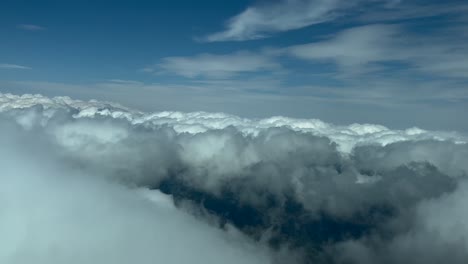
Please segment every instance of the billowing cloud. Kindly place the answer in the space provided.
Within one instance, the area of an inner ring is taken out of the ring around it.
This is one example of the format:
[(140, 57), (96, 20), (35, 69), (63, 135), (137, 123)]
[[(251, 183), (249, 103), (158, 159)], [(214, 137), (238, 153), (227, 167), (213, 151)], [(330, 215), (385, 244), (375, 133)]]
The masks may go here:
[[(66, 153), (50, 144), (50, 137), (45, 130), (32, 127), (26, 131), (15, 123), (11, 122), (2, 115), (0, 123), (0, 167), (2, 171), (0, 178), (0, 230), (2, 234), (0, 254), (0, 262), (13, 264), (36, 263), (47, 264), (70, 263), (155, 263), (228, 263), (271, 263), (271, 256), (266, 248), (253, 242), (231, 227), (221, 230), (190, 215), (174, 207), (172, 198), (158, 191), (145, 188), (138, 188), (132, 184), (124, 185), (81, 170), (79, 164), (65, 158)], [(68, 142), (67, 148), (77, 147), (73, 142)], [(106, 142), (111, 142), (101, 137)]]
[(0, 228), (10, 238), (0, 253), (0, 259), (10, 263), (28, 263), (32, 259), (41, 263), (85, 262), (104, 263), (148, 263), (158, 258), (161, 262), (180, 263), (189, 261), (198, 263), (223, 262), (269, 263), (273, 261), (329, 263), (401, 263), (406, 262), (439, 263), (442, 258), (451, 263), (460, 263), (468, 257), (466, 216), (462, 213), (466, 205), (466, 187), (468, 147), (466, 136), (458, 133), (426, 131), (421, 129), (393, 130), (380, 125), (364, 124), (338, 126), (318, 120), (277, 117), (255, 120), (218, 113), (196, 112), (192, 113), (172, 112), (144, 113), (115, 104), (96, 101), (85, 102), (63, 97), (49, 98), (38, 95), (19, 96), (0, 94), (2, 190), (0, 200), (7, 210), (0, 223)]
[(467, 226), (465, 222), (468, 216), (463, 209), (466, 205), (468, 197), (468, 186), (465, 178), (459, 182), (458, 188), (449, 194), (444, 195), (436, 199), (428, 199), (420, 203), (414, 213), (411, 226), (409, 230), (400, 230), (407, 227), (397, 225), (409, 220), (402, 219), (405, 215), (397, 219), (392, 227), (386, 232), (394, 232), (391, 237), (380, 236), (374, 235), (355, 240), (350, 240), (339, 244), (333, 253), (338, 255), (339, 263), (361, 263), (365, 264), (376, 263), (439, 263), (443, 262), (456, 263), (465, 263), (468, 251), (467, 234)]

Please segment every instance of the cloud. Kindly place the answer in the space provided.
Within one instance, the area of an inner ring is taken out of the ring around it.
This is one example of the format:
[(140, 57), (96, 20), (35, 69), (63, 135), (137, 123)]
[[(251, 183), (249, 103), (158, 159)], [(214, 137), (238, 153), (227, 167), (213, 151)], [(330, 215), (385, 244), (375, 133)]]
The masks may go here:
[(68, 160), (64, 160), (60, 149), (55, 149), (46, 130), (31, 127), (27, 132), (1, 115), (0, 120), (0, 143), (2, 147), (0, 151), (2, 175), (0, 179), (0, 202), (2, 209), (0, 224), (3, 239), (0, 243), (0, 262), (14, 264), (31, 263), (101, 263), (152, 263), (156, 260), (163, 263), (245, 263), (271, 263), (269, 252), (262, 246), (251, 241), (233, 228), (222, 230), (189, 214), (174, 207), (172, 198), (157, 191), (143, 188), (137, 188), (104, 178), (100, 175), (87, 173)]
[(417, 1), (387, 1), (388, 5), (381, 9), (373, 10), (370, 12), (364, 12), (356, 18), (357, 21), (367, 23), (390, 22), (400, 21), (410, 19), (438, 17), (449, 15), (453, 18), (462, 18), (468, 9), (468, 5), (458, 1), (454, 1), (442, 3), (424, 3), (424, 5)]
[(38, 25), (30, 24), (20, 24), (16, 26), (18, 27), (16, 28), (28, 31), (41, 31), (46, 30), (46, 28)]
[(361, 65), (367, 65), (373, 62), (387, 60), (391, 57), (398, 59), (399, 54), (388, 54), (389, 49), (393, 47), (392, 43), (394, 43), (393, 39), (397, 38), (399, 32), (396, 26), (386, 25), (372, 25), (348, 29), (339, 33), (331, 39), (314, 43), (292, 46), (285, 49), (292, 55), (302, 59), (313, 60), (322, 60), (335, 62), (343, 67), (350, 68), (357, 67)]
[(460, 3), (447, 3), (441, 4), (435, 3), (428, 3), (422, 6), (416, 1), (406, 1), (384, 0), (380, 1), (362, 0), (343, 1), (337, 0), (326, 1), (324, 0), (282, 0), (278, 1), (262, 2), (257, 4), (250, 6), (239, 14), (229, 19), (226, 24), (226, 30), (219, 32), (198, 39), (209, 42), (226, 41), (241, 41), (265, 38), (269, 37), (275, 33), (298, 29), (313, 25), (334, 21), (340, 18), (350, 23), (357, 22), (361, 22), (369, 23), (399, 21), (409, 19), (440, 16), (449, 14), (453, 16), (463, 16), (467, 9), (467, 6)]
[[(224, 262), (244, 256), (249, 261), (268, 260), (269, 253), (242, 253), (245, 247), (263, 247), (238, 237), (231, 245), (221, 241), (228, 235), (198, 221), (211, 221), (211, 214), (239, 228), (246, 234), (288, 247), (301, 256), (302, 248), (307, 252), (326, 241), (331, 251), (340, 250), (339, 258), (359, 262), (364, 257), (372, 260), (386, 249), (386, 260), (395, 263), (414, 259), (412, 255), (398, 254), (392, 241), (406, 239), (406, 229), (421, 233), (418, 242), (430, 237), (418, 223), (428, 223), (425, 214), (445, 206), (445, 194), (456, 195), (464, 185), (458, 186), (468, 174), (466, 138), (457, 134), (426, 131), (415, 128), (399, 131), (376, 125), (335, 126), (318, 120), (304, 120), (276, 117), (260, 120), (252, 120), (216, 113), (183, 113), (177, 112), (143, 113), (108, 103), (76, 101), (66, 97), (48, 98), (37, 95), (16, 96), (3, 94), (0, 98), (3, 133), (19, 139), (4, 141), (2, 154), (11, 157), (1, 165), (6, 175), (17, 175), (3, 178), (9, 191), (5, 192), (16, 211), (7, 215), (18, 216), (24, 221), (14, 220), (19, 230), (24, 225), (37, 227), (32, 235), (41, 239), (23, 244), (12, 228), (8, 234), (21, 250), (14, 256), (6, 246), (6, 255), (19, 262), (33, 258), (45, 261), (68, 261), (72, 253), (87, 249), (81, 245), (91, 239), (105, 242), (94, 247), (86, 261), (126, 261), (132, 259), (144, 263), (157, 257), (174, 263), (198, 256), (207, 256), (214, 261), (225, 258)], [(464, 247), (454, 249), (450, 245), (458, 240), (436, 225), (449, 238), (444, 242), (427, 245), (435, 260), (456, 250), (457, 256), (465, 256), (468, 252)], [(185, 207), (171, 207), (169, 199), (160, 193), (140, 192), (141, 188), (155, 188), (172, 194), (176, 202), (192, 201), (192, 213), (199, 209), (199, 220), (194, 220), (188, 213), (181, 213)], [(44, 205), (37, 220), (28, 213), (37, 206), (26, 197), (35, 197), (34, 201)], [(41, 240), (41, 245), (60, 245), (54, 257), (33, 242)], [(161, 233), (173, 237), (172, 250), (167, 250), (159, 238)], [(216, 248), (215, 253), (193, 255), (200, 250), (192, 246), (192, 240), (204, 248)], [(141, 193), (163, 206), (154, 208), (139, 198)], [(54, 236), (44, 236), (50, 228), (39, 223), (47, 223), (61, 230)], [(324, 248), (311, 255), (302, 256), (308, 259), (317, 259), (328, 254)], [(380, 234), (391, 227), (391, 240), (380, 240)], [(293, 223), (308, 228), (299, 232), (287, 223)], [(334, 231), (318, 231), (322, 225), (332, 225)], [(71, 217), (77, 212), (88, 217), (82, 220)], [(76, 237), (73, 241), (63, 245), (65, 237)], [(46, 151), (50, 154), (42, 157), (33, 153)], [(184, 235), (181, 241), (177, 235), (181, 229)], [(463, 231), (458, 236), (464, 239), (468, 234)], [(108, 254), (107, 248), (120, 249)], [(21, 167), (15, 161), (30, 165)], [(12, 120), (23, 128), (11, 125)], [(36, 248), (34, 255), (27, 248)], [(456, 213), (461, 203), (454, 205)], [(105, 225), (111, 218), (113, 225)], [(99, 228), (93, 231), (85, 226)]]
[(270, 263), (274, 258), (280, 263), (341, 263), (392, 263), (415, 262), (436, 263), (447, 257), (453, 263), (461, 263), (468, 255), (468, 248), (461, 242), (468, 238), (466, 221), (462, 221), (465, 202), (468, 148), (466, 134), (429, 131), (416, 128), (393, 130), (380, 125), (360, 124), (337, 126), (318, 120), (275, 117), (264, 119), (247, 119), (220, 113), (195, 112), (191, 113), (173, 112), (144, 113), (107, 102), (74, 100), (67, 97), (48, 98), (40, 95), (22, 95), (0, 94), (0, 144), (0, 166), (2, 170), (0, 203), (5, 203), (8, 217), (0, 219), (0, 230), (10, 238), (0, 252), (0, 259), (10, 263), (38, 262), (48, 263), (79, 262), (110, 263), (149, 262), (158, 259), (162, 262), (179, 263), (189, 259), (195, 263), (225, 262)]
[(402, 26), (396, 25), (375, 24), (347, 29), (338, 33), (330, 39), (306, 44), (291, 46), (284, 49), (286, 53), (301, 59), (325, 63), (333, 63), (339, 66), (342, 74), (351, 75), (381, 72), (387, 70), (391, 70), (391, 65), (396, 63), (402, 64), (396, 68), (416, 71), (428, 74), (434, 74), (444, 77), (450, 77), (467, 78), (468, 66), (466, 62), (468, 51), (463, 43), (467, 40), (463, 35), (453, 34), (461, 29), (445, 29), (428, 36), (419, 36), (415, 34), (409, 34)]
[(241, 13), (229, 19), (226, 24), (226, 29), (220, 32), (214, 33), (199, 39), (206, 42), (228, 41), (241, 41), (265, 38), (270, 36), (275, 33), (298, 29), (317, 24), (334, 21), (339, 18), (343, 18), (350, 21), (359, 20), (370, 20), (372, 14), (377, 13), (382, 15), (382, 17), (374, 16), (371, 21), (382, 21), (382, 18), (385, 14), (386, 20), (398, 20), (410, 17), (422, 17), (448, 13), (459, 12), (460, 9), (456, 9), (451, 6), (434, 6), (425, 9), (425, 13), (421, 12), (410, 12), (414, 9), (419, 9), (411, 5), (407, 5), (402, 1), (386, 0), (380, 1), (358, 0), (347, 1), (333, 0), (282, 0), (278, 1), (263, 2), (249, 7)]
[(157, 64), (156, 67), (151, 67), (145, 68), (145, 72), (165, 73), (169, 73), (191, 78), (226, 78), (235, 76), (244, 73), (280, 70), (281, 66), (269, 57), (264, 55), (245, 51), (240, 51), (235, 53), (219, 55), (215, 54), (201, 54), (190, 57), (171, 57), (163, 58), (161, 63)]
[(88, 102), (72, 99), (68, 97), (58, 97), (50, 98), (39, 95), (24, 95), (20, 96), (9, 94), (0, 94), (0, 111), (12, 111), (10, 110), (32, 108), (37, 105), (54, 112), (60, 109), (67, 109), (71, 112), (75, 112), (75, 117), (86, 117), (93, 118), (97, 116), (107, 116), (126, 120), (135, 125), (142, 124), (158, 126), (163, 125), (170, 125), (177, 133), (198, 133), (234, 127), (247, 135), (257, 135), (264, 129), (285, 127), (298, 132), (306, 132), (318, 136), (326, 136), (338, 144), (343, 151), (348, 152), (356, 145), (360, 144), (360, 142), (386, 144), (392, 143), (403, 140), (423, 139), (450, 139), (464, 141), (464, 137), (448, 132), (431, 132), (417, 128), (411, 128), (404, 130), (392, 130), (384, 126), (372, 124), (352, 124), (348, 126), (339, 126), (327, 123), (317, 119), (298, 119), (279, 116), (263, 119), (247, 119), (232, 115), (221, 113), (196, 112), (188, 113), (168, 111), (153, 113), (145, 113), (125, 107), (115, 103), (92, 100)]
[(301, 28), (307, 26), (320, 23), (334, 19), (337, 15), (334, 11), (349, 5), (343, 2), (333, 0), (329, 1), (315, 0), (311, 1), (295, 0), (277, 1), (276, 2), (248, 7), (246, 10), (230, 19), (226, 26), (227, 30), (206, 36), (203, 40), (211, 42), (218, 41), (242, 41), (267, 37), (271, 33), (284, 31)]
[[(273, 75), (266, 73), (253, 77), (248, 74), (243, 74), (234, 79), (180, 79), (141, 84), (126, 84), (107, 81), (85, 84), (27, 81), (16, 81), (0, 82), (3, 92), (22, 93), (35, 93), (40, 92), (50, 96), (68, 95), (78, 99), (87, 100), (93, 99), (114, 101), (145, 111), (157, 111), (174, 110), (190, 112), (195, 111), (203, 111), (212, 112), (221, 111), (245, 117), (262, 118), (277, 115), (305, 118), (318, 118), (339, 124), (364, 123), (378, 123), (391, 127), (403, 129), (407, 127), (415, 126), (435, 130), (457, 130), (464, 131), (468, 129), (467, 124), (458, 121), (455, 117), (464, 111), (468, 92), (464, 87), (463, 83), (456, 80), (441, 80), (401, 79), (391, 75), (386, 78), (344, 78), (342, 85), (298, 85), (294, 83), (285, 83), (283, 79), (286, 75), (281, 73)], [(313, 73), (304, 72), (313, 79), (322, 77)], [(327, 78), (338, 78), (334, 75)], [(401, 118), (395, 119), (395, 114)], [(292, 82), (296, 80), (292, 75)]]
[[(333, 253), (340, 254), (340, 261), (354, 263), (400, 263), (404, 262), (419, 263), (439, 263), (445, 261), (452, 263), (465, 263), (468, 251), (467, 234), (468, 236), (467, 227), (463, 222), (467, 218), (466, 211), (462, 209), (466, 206), (466, 202), (468, 191), (466, 179), (461, 180), (457, 189), (450, 193), (442, 196), (437, 199), (429, 199), (422, 202), (416, 208), (411, 229), (397, 232), (399, 233), (388, 240), (378, 236), (369, 237), (364, 239), (347, 241), (339, 246), (339, 250)], [(399, 219), (400, 223), (405, 220)], [(430, 248), (430, 252), (426, 251)]]
[[(451, 102), (463, 107), (468, 94), (464, 88), (468, 70), (466, 60), (468, 52), (464, 44), (467, 40), (463, 22), (457, 25), (445, 24), (420, 32), (407, 23), (396, 24), (373, 24), (348, 28), (320, 38), (313, 42), (282, 47), (261, 49), (257, 52), (244, 51), (244, 54), (251, 54), (257, 63), (249, 62), (236, 63), (235, 57), (243, 58), (237, 53), (221, 55), (207, 54), (188, 57), (174, 57), (146, 70), (161, 73), (176, 73), (189, 79), (177, 80), (199, 91), (218, 90), (262, 94), (263, 98), (269, 96), (278, 98), (272, 100), (283, 104), (289, 100), (297, 102), (299, 96), (303, 96), (304, 100), (318, 102), (355, 104), (396, 109), (403, 106), (415, 109), (405, 112), (424, 112), (435, 105), (446, 108)], [(327, 111), (313, 110), (313, 115)], [(272, 68), (267, 70), (261, 70), (266, 61), (264, 68)], [(379, 122), (377, 118), (369, 122)], [(243, 114), (236, 110), (235, 114)], [(423, 120), (418, 117), (413, 120)], [(273, 72), (274, 78), (269, 77)]]
[(14, 64), (6, 64), (2, 63), (4, 64), (0, 64), (0, 69), (13, 69), (24, 70), (31, 69), (30, 67)]

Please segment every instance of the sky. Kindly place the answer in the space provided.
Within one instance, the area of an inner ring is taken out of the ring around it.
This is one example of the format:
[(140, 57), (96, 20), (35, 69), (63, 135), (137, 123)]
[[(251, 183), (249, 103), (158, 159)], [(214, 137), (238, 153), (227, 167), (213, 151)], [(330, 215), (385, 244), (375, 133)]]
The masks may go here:
[(0, 92), (18, 94), (30, 93), (51, 96), (67, 96), (83, 100), (96, 99), (116, 102), (142, 111), (197, 111), (220, 112), (251, 118), (262, 118), (279, 115), (300, 118), (318, 118), (335, 124), (374, 123), (398, 129), (416, 126), (424, 129), (468, 132), (468, 123), (461, 121), (468, 110), (468, 5), (464, 1), (370, 0), (197, 1), (15, 1), (5, 0), (0, 2)]

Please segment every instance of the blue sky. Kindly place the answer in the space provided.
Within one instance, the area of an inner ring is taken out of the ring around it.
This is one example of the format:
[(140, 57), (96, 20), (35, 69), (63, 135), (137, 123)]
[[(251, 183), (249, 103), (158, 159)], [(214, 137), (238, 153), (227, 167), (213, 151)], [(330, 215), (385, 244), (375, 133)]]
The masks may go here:
[(50, 96), (65, 95), (80, 99), (96, 99), (114, 101), (146, 111), (176, 110), (225, 112), (248, 117), (261, 117), (280, 115), (304, 118), (317, 118), (338, 124), (361, 123), (377, 123), (396, 128), (416, 126), (430, 129), (468, 131), (468, 122), (463, 121), (468, 109), (468, 4), (461, 1), (354, 0), (214, 1), (15, 1), (3, 0), (0, 5), (0, 91), (12, 93), (39, 93)]

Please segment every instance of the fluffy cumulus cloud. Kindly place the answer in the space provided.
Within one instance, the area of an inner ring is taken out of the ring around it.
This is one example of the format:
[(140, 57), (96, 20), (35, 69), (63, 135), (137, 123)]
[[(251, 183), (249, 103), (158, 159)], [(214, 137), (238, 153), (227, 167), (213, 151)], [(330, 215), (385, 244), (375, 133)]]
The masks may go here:
[(464, 210), (467, 202), (468, 150), (467, 137), (459, 133), (427, 131), (416, 128), (393, 130), (379, 125), (363, 124), (336, 126), (319, 120), (278, 117), (256, 120), (219, 113), (196, 112), (192, 113), (172, 112), (145, 113), (107, 102), (73, 100), (67, 97), (48, 98), (38, 95), (22, 95), (0, 94), (0, 165), (2, 169), (0, 189), (1, 218), (0, 229), (2, 234), (0, 257), (1, 263), (134, 263), (187, 263), (282, 263), (438, 263), (445, 261), (461, 264), (468, 256), (468, 220)]

